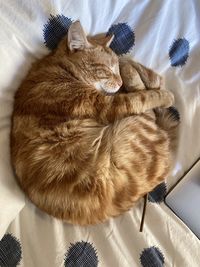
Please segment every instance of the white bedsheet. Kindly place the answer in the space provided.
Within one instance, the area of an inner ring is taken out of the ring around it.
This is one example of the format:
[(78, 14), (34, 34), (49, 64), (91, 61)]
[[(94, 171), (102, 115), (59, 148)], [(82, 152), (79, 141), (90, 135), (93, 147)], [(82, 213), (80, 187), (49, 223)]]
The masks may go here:
[[(200, 66), (200, 2), (196, 0), (156, 0), (145, 0), (141, 1), (133, 0), (108, 0), (104, 1), (96, 0), (60, 0), (54, 1), (40, 0), (22, 1), (9, 0), (5, 1), (0, 0), (0, 238), (5, 236), (0, 242), (0, 267), (2, 258), (6, 262), (5, 266), (11, 266), (13, 258), (8, 256), (6, 251), (1, 250), (5, 244), (9, 244), (7, 251), (14, 249), (14, 254), (18, 260), (20, 266), (30, 267), (84, 266), (124, 267), (139, 266), (152, 267), (157, 266), (198, 267), (200, 263), (200, 242), (188, 228), (162, 203), (149, 202), (145, 221), (144, 232), (139, 234), (139, 226), (142, 206), (141, 202), (129, 212), (105, 224), (92, 227), (81, 227), (69, 225), (52, 218), (35, 208), (24, 196), (16, 184), (10, 163), (9, 148), (9, 134), (14, 93), (34, 60), (43, 56), (49, 52), (44, 42), (50, 47), (52, 43), (51, 37), (46, 29), (46, 41), (43, 35), (44, 26), (50, 17), (67, 21), (79, 19), (88, 33), (95, 34), (108, 31), (112, 25), (122, 38), (121, 51), (125, 51), (127, 47), (126, 43), (130, 37), (134, 38), (134, 45), (130, 51), (134, 59), (162, 74), (166, 78), (166, 87), (174, 92), (176, 100), (176, 106), (180, 112), (182, 121), (179, 148), (174, 169), (167, 182), (167, 188), (171, 187), (200, 155), (200, 74), (199, 70)], [(156, 198), (163, 192), (162, 188), (152, 196)], [(122, 31), (129, 36), (124, 41)], [(126, 23), (130, 26), (128, 33), (125, 24), (118, 23)], [(70, 243), (74, 244), (74, 250), (70, 249)], [(117, 49), (117, 42), (113, 48)], [(20, 253), (19, 242), (22, 248)], [(14, 241), (13, 236), (19, 240)], [(77, 257), (81, 262), (76, 262)], [(16, 241), (16, 247), (12, 246)]]

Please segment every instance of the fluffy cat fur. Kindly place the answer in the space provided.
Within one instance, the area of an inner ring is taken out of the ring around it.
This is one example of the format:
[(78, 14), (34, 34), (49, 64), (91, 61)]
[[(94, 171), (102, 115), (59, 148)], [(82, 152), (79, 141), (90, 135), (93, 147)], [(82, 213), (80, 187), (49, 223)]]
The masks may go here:
[[(159, 90), (161, 86), (161, 77), (143, 66), (128, 59), (119, 59), (109, 47), (113, 37), (105, 38), (99, 42), (93, 38), (87, 38), (79, 22), (74, 22), (68, 32), (68, 36), (62, 40), (56, 50), (44, 58), (33, 64), (32, 68), (16, 93), (13, 112), (11, 136), (11, 158), (18, 181), (21, 187), (34, 204), (49, 214), (67, 222), (82, 225), (95, 224), (106, 220), (112, 216), (116, 216), (130, 209), (136, 201), (164, 180), (170, 171), (172, 150), (171, 143), (174, 138), (178, 123), (173, 117), (168, 109), (163, 109), (172, 105), (174, 100), (172, 93), (166, 90)], [(123, 81), (126, 92), (118, 91)]]

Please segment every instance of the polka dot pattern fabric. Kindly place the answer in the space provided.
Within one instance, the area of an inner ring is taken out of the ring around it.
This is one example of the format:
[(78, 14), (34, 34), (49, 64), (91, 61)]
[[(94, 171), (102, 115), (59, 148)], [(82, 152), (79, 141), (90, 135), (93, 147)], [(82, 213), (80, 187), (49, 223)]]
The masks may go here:
[[(192, 130), (193, 125), (198, 124), (200, 114), (194, 99), (198, 94), (199, 79), (197, 74), (199, 70), (199, 30), (194, 23), (200, 15), (200, 7), (194, 0), (177, 3), (170, 7), (170, 1), (164, 1), (156, 4), (152, 1), (144, 1), (116, 0), (114, 5), (110, 5), (110, 1), (90, 1), (42, 1), (36, 6), (33, 1), (24, 2), (20, 7), (17, 2), (9, 0), (1, 4), (0, 15), (2, 19), (0, 23), (0, 41), (3, 48), (0, 52), (1, 61), (0, 66), (1, 77), (0, 82), (0, 90), (8, 88), (14, 88), (11, 97), (7, 102), (8, 93), (0, 104), (5, 106), (13, 101), (14, 93), (33, 61), (53, 51), (61, 40), (66, 34), (72, 22), (79, 19), (87, 33), (92, 35), (104, 32), (107, 35), (115, 34), (110, 48), (118, 55), (122, 56), (130, 54), (134, 59), (151, 68), (165, 76), (167, 87), (174, 92), (179, 98), (176, 104), (181, 112), (180, 116), (172, 107), (172, 117), (181, 119), (183, 125), (188, 125), (183, 116), (185, 114), (198, 114), (195, 119), (188, 117), (191, 127), (184, 128), (181, 146), (185, 149), (180, 151), (176, 160), (184, 171), (185, 151), (193, 157), (198, 154), (198, 137), (200, 133), (196, 128)], [(139, 232), (143, 201), (137, 203), (133, 209), (126, 213), (105, 223), (95, 226), (82, 227), (61, 222), (52, 218), (39, 210), (27, 200), (23, 209), (14, 220), (6, 225), (7, 232), (1, 230), (1, 224), (7, 215), (7, 211), (16, 204), (17, 198), (9, 202), (10, 196), (3, 202), (0, 188), (0, 206), (4, 207), (9, 203), (9, 207), (4, 214), (0, 213), (0, 266), (12, 267), (16, 266), (69, 267), (113, 267), (117, 266), (130, 267), (135, 266), (139, 267), (186, 266), (199, 267), (199, 256), (200, 246), (199, 242), (187, 227), (174, 215), (168, 210), (163, 201), (168, 189), (177, 182), (179, 171), (175, 169), (172, 176), (149, 193), (143, 233)], [(193, 137), (196, 141), (195, 145), (189, 141), (190, 132), (188, 128), (195, 133)], [(10, 118), (11, 105), (3, 119)], [(0, 173), (0, 180), (5, 176), (4, 184), (9, 175)], [(188, 105), (184, 106), (186, 98)], [(0, 140), (7, 140), (5, 136)], [(14, 180), (8, 181), (11, 185)], [(190, 158), (191, 163), (195, 158)], [(9, 51), (7, 57), (5, 51)], [(188, 14), (184, 18), (183, 14)]]
[(140, 256), (140, 261), (142, 266), (145, 267), (163, 267), (164, 265), (164, 256), (162, 252), (156, 247), (152, 246), (154, 247), (145, 248), (142, 252)]
[(134, 32), (131, 28), (127, 23), (118, 23), (120, 24), (115, 24), (111, 26), (107, 33), (107, 35), (111, 35), (114, 34), (114, 39), (110, 47), (116, 54), (121, 55), (128, 53), (133, 47), (135, 43), (135, 36)]
[(19, 265), (22, 255), (22, 251), (20, 242), (11, 234), (5, 234), (3, 238), (0, 241), (0, 266), (14, 266), (12, 267)]
[(187, 61), (189, 56), (189, 42), (187, 39), (183, 38), (179, 38), (179, 39), (173, 41), (172, 45), (170, 46), (169, 53), (169, 57), (171, 62), (171, 66), (176, 67), (181, 67), (186, 64)]
[(43, 28), (44, 38), (45, 41), (44, 42), (47, 47), (51, 50), (55, 49), (60, 41), (67, 33), (68, 29), (70, 26), (72, 22), (72, 20), (62, 14), (60, 16), (59, 14), (55, 16), (51, 15), (48, 21), (44, 26)]
[(153, 203), (160, 203), (164, 201), (164, 198), (167, 192), (167, 190), (166, 183), (164, 182), (162, 183), (155, 188), (154, 189), (153, 191), (148, 194), (148, 200)]
[(86, 267), (97, 267), (98, 263), (98, 259), (96, 251), (93, 246), (93, 245), (87, 242), (82, 241), (80, 242), (76, 242), (75, 244), (71, 244), (71, 245), (66, 255), (65, 262), (65, 266), (68, 267), (81, 267), (79, 266)]

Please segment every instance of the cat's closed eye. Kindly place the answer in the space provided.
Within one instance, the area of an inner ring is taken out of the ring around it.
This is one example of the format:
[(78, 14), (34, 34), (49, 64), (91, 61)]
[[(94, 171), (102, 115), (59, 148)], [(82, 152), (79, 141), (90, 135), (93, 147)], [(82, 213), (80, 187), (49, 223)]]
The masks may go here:
[(97, 69), (96, 72), (97, 78), (101, 79), (105, 79), (109, 77), (111, 74), (109, 70), (103, 69)]

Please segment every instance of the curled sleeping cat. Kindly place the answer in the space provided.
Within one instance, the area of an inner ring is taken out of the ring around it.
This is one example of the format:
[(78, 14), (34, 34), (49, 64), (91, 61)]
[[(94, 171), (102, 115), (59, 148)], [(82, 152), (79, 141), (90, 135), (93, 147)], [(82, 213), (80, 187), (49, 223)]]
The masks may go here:
[[(158, 75), (129, 59), (122, 59), (120, 63), (118, 58), (109, 47), (113, 37), (104, 38), (100, 45), (94, 38), (87, 38), (79, 22), (74, 22), (68, 32), (68, 36), (62, 40), (57, 48), (49, 55), (35, 63), (16, 93), (13, 114), (11, 136), (11, 156), (17, 179), (21, 187), (35, 205), (49, 214), (70, 223), (83, 225), (100, 223), (112, 216), (116, 216), (130, 209), (134, 203), (164, 180), (168, 174), (171, 166), (172, 144), (175, 140), (178, 123), (170, 109), (165, 109), (173, 104), (174, 99), (172, 93), (166, 90), (159, 90), (161, 83)], [(127, 92), (117, 92), (122, 84), (122, 79)]]

